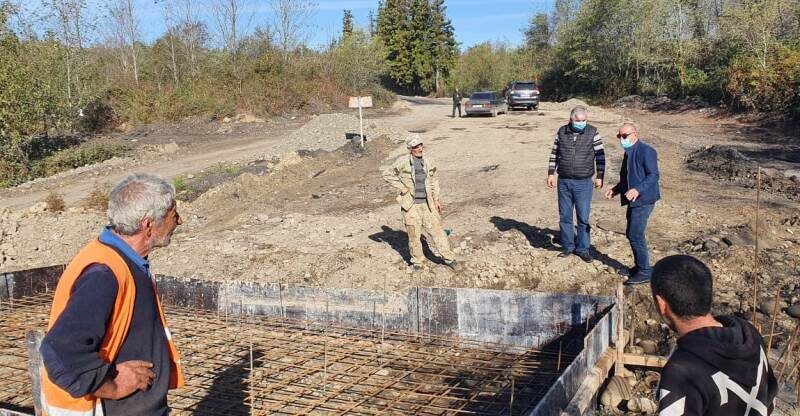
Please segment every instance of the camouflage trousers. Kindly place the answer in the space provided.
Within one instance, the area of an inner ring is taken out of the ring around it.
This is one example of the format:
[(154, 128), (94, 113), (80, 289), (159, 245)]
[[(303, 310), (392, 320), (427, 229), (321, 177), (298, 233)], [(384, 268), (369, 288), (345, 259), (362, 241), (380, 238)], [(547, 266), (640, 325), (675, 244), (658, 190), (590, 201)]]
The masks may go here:
[(451, 261), (455, 259), (454, 253), (451, 250), (448, 238), (443, 229), (439, 213), (431, 210), (427, 203), (415, 204), (408, 210), (403, 212), (404, 221), (407, 230), (412, 264), (423, 264), (425, 258), (423, 251), (421, 240), (422, 232), (425, 231), (432, 241), (436, 251), (445, 261)]

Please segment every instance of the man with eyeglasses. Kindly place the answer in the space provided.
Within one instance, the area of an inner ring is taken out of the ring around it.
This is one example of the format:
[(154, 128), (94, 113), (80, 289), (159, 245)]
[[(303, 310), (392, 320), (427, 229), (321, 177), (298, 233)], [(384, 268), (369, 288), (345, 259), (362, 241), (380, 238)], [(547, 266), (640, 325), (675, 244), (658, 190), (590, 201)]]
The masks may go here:
[(620, 182), (606, 193), (605, 198), (610, 199), (617, 195), (621, 195), (621, 204), (627, 207), (626, 217), (627, 221), (626, 234), (632, 250), (635, 264), (630, 270), (629, 277), (625, 284), (632, 285), (648, 283), (652, 275), (645, 233), (648, 221), (656, 203), (660, 198), (658, 161), (656, 150), (639, 139), (636, 127), (631, 123), (624, 123), (619, 130), (617, 137), (625, 153), (620, 173)]
[(407, 231), (411, 256), (411, 264), (414, 271), (422, 271), (425, 258), (421, 242), (421, 236), (423, 230), (430, 236), (438, 252), (446, 265), (455, 270), (457, 266), (455, 257), (441, 223), (441, 215), (443, 208), (440, 198), (440, 186), (438, 178), (438, 167), (430, 157), (423, 154), (423, 146), (422, 137), (418, 134), (413, 134), (407, 138), (406, 145), (409, 153), (398, 158), (390, 167), (383, 171), (383, 178), (400, 192), (396, 199), (400, 206)]
[[(558, 256), (563, 258), (575, 253), (584, 261), (588, 263), (593, 260), (590, 250), (590, 228), (589, 221), (593, 188), (602, 188), (605, 166), (605, 154), (602, 140), (595, 126), (587, 124), (588, 112), (584, 106), (577, 106), (571, 110), (569, 123), (558, 129), (549, 159), (548, 174), (546, 184), (550, 188), (558, 187), (558, 196), (560, 239), (562, 251)], [(573, 211), (577, 218), (577, 237), (573, 225)]]

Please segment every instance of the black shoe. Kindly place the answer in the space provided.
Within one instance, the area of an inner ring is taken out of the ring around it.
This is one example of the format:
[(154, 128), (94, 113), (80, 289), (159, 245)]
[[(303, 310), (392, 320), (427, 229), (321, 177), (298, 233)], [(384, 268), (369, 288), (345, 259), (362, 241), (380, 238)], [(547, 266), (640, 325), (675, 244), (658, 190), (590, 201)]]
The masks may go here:
[(593, 257), (589, 251), (585, 251), (585, 252), (576, 253), (578, 257), (582, 260), (587, 263), (591, 263), (593, 261)]
[(458, 266), (458, 262), (456, 260), (452, 260), (450, 261), (445, 261), (445, 265), (449, 267), (453, 270), (456, 270)]
[(572, 251), (569, 251), (565, 250), (558, 254), (557, 258), (566, 258), (572, 255)]
[(642, 273), (637, 273), (624, 282), (625, 285), (636, 285), (648, 283), (650, 282), (650, 276), (646, 275)]

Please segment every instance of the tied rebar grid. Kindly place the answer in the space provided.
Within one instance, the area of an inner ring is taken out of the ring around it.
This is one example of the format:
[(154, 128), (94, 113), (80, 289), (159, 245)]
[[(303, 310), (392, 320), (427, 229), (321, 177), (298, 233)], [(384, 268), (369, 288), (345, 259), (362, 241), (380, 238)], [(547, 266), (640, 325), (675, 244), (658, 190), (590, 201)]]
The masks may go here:
[[(580, 340), (541, 349), (523, 349), (502, 345), (416, 333), (390, 332), (380, 328), (359, 328), (260, 316), (221, 316), (217, 313), (181, 308), (167, 308), (168, 322), (180, 352), (186, 380), (185, 388), (170, 392), (169, 403), (175, 415), (303, 415), (307, 414), (358, 415), (398, 414), (437, 415), (483, 414), (490, 415), (521, 414), (535, 406), (582, 346)], [(0, 407), (32, 408), (25, 339), (26, 330), (45, 327), (52, 295), (43, 295), (2, 303), (0, 311)]]

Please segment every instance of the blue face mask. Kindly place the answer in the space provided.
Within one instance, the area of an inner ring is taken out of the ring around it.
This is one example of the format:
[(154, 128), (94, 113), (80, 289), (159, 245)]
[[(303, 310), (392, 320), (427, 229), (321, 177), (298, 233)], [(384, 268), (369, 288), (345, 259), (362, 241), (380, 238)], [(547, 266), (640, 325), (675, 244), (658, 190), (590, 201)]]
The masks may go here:
[(575, 131), (582, 132), (585, 128), (588, 122), (584, 121), (572, 121), (571, 123), (572, 127)]
[(623, 148), (623, 149), (627, 149), (633, 146), (633, 144), (630, 139), (626, 138), (624, 139), (620, 139), (620, 143)]

